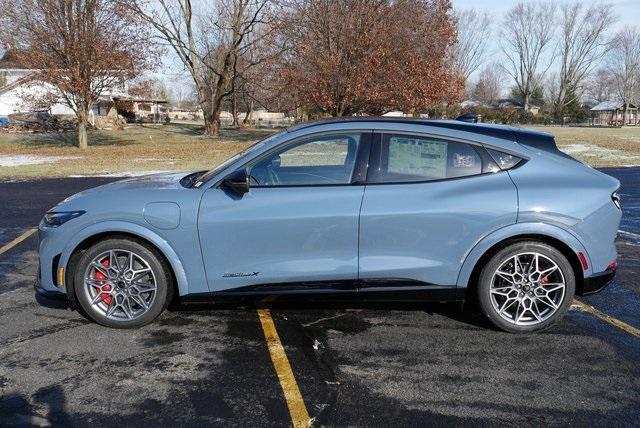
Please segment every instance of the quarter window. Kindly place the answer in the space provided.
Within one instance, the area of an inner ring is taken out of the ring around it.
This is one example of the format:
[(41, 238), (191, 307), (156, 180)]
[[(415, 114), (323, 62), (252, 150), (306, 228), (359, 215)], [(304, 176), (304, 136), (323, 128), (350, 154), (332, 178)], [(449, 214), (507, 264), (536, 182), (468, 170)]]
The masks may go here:
[(350, 184), (353, 173), (361, 137), (361, 134), (342, 134), (324, 135), (306, 139), (286, 146), (282, 149), (270, 154), (248, 168), (252, 187), (320, 185), (339, 185)]
[(483, 174), (483, 158), (480, 153), (473, 145), (456, 142), (440, 140), (434, 138), (395, 134), (384, 134), (378, 147), (372, 154), (378, 157), (377, 170), (370, 171), (368, 182), (388, 183), (415, 182), (437, 180)]
[(512, 168), (522, 161), (522, 158), (506, 153), (491, 149), (486, 149), (491, 156), (497, 163), (501, 169), (506, 170)]

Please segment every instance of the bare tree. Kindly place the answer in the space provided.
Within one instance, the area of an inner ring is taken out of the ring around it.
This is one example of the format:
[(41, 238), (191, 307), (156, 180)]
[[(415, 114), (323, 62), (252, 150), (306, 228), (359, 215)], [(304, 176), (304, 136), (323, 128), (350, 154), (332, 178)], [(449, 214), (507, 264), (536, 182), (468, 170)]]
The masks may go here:
[(533, 92), (535, 80), (541, 78), (549, 67), (552, 61), (548, 61), (547, 66), (541, 70), (541, 66), (544, 60), (544, 55), (549, 53), (554, 38), (555, 14), (555, 6), (551, 3), (528, 2), (519, 3), (505, 14), (501, 36), (500, 47), (506, 58), (504, 69), (508, 75), (514, 79), (517, 89), (521, 94), (525, 110), (529, 109), (530, 99)]
[(617, 94), (614, 81), (608, 69), (605, 67), (599, 69), (591, 75), (585, 85), (585, 97), (589, 102), (598, 103), (611, 100), (617, 98)]
[(196, 88), (199, 103), (203, 111), (205, 122), (205, 132), (209, 135), (218, 135), (220, 128), (220, 116), (224, 99), (234, 92), (234, 78), (237, 72), (238, 59), (256, 42), (255, 38), (249, 37), (266, 18), (269, 7), (270, 0), (215, 0), (212, 8), (206, 9), (206, 5), (199, 4), (202, 10), (196, 15), (192, 0), (120, 0), (122, 4), (132, 10), (155, 28), (160, 38), (172, 48), (190, 75)]
[(168, 85), (169, 94), (174, 106), (180, 109), (195, 109), (198, 105), (198, 101), (196, 91), (193, 82), (190, 78), (174, 78)]
[(482, 69), (474, 86), (471, 92), (471, 96), (475, 99), (483, 102), (487, 104), (494, 102), (500, 98), (502, 87), (503, 74), (499, 64), (491, 64)]
[(150, 77), (146, 76), (133, 81), (129, 86), (128, 94), (138, 97), (153, 100), (159, 100), (168, 102), (172, 102), (168, 88), (164, 81), (156, 77)]
[(552, 100), (553, 112), (556, 120), (560, 121), (564, 115), (565, 108), (580, 98), (584, 91), (583, 85), (593, 69), (605, 55), (609, 44), (606, 36), (606, 32), (615, 20), (610, 5), (596, 4), (586, 7), (580, 2), (573, 3), (565, 3), (560, 6), (560, 38), (558, 46), (558, 53), (560, 65), (555, 86), (555, 95)]
[(83, 149), (88, 147), (87, 130), (89, 112), (103, 92), (127, 79), (137, 75), (154, 64), (157, 51), (149, 42), (149, 33), (136, 17), (110, 0), (2, 0), (0, 4), (0, 38), (5, 48), (9, 49), (19, 62), (34, 70), (33, 81), (43, 82), (53, 93), (47, 96), (51, 99), (62, 100), (75, 111), (78, 122), (78, 146)]
[(640, 29), (637, 27), (625, 27), (616, 34), (612, 42), (612, 48), (608, 57), (607, 69), (612, 79), (618, 97), (625, 105), (624, 118), (628, 118), (628, 107), (630, 103), (637, 102), (640, 92)]
[(480, 12), (474, 9), (458, 10), (455, 14), (457, 21), (457, 41), (452, 50), (452, 56), (455, 68), (466, 82), (470, 75), (480, 67), (485, 60), (487, 55), (487, 46), (490, 39), (491, 31), (491, 18), (487, 12)]

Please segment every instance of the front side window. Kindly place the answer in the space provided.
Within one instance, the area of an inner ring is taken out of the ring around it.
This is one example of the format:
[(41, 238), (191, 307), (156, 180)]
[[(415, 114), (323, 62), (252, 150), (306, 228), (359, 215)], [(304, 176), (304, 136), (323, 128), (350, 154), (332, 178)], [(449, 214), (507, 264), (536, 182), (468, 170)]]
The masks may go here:
[(476, 175), (486, 172), (486, 165), (483, 170), (483, 158), (480, 151), (472, 145), (458, 142), (440, 140), (434, 138), (395, 134), (384, 134), (377, 150), (375, 150), (373, 156), (377, 157), (377, 168), (371, 172), (367, 181), (377, 183), (395, 183), (428, 181)]
[(262, 158), (248, 168), (252, 187), (293, 186), (318, 185), (341, 185), (350, 184), (353, 173), (361, 137), (361, 134), (340, 133), (340, 134), (322, 135), (305, 139), (291, 144), (287, 144), (281, 149), (277, 150)]

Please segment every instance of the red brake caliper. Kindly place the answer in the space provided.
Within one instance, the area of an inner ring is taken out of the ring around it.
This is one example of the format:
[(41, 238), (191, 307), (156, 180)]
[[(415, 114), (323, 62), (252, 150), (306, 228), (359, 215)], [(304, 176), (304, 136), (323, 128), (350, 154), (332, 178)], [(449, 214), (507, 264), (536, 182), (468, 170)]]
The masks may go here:
[[(102, 291), (100, 288), (96, 288), (97, 292), (100, 292), (100, 296), (104, 302), (108, 305), (110, 305), (112, 300), (112, 296), (107, 293), (111, 290), (111, 286), (107, 284), (107, 285), (102, 286)], [(106, 280), (107, 278), (102, 272), (96, 269), (95, 272), (95, 280)], [(109, 268), (109, 258), (105, 258), (101, 263), (104, 267)]]

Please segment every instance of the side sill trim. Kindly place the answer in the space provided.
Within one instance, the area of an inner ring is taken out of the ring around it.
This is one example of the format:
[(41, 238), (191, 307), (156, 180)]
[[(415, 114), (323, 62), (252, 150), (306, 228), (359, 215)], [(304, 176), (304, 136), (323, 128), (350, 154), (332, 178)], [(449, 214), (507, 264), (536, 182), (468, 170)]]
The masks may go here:
[[(402, 283), (390, 280), (387, 287), (380, 286), (384, 280), (376, 280), (376, 287), (362, 287), (367, 282), (355, 281), (348, 281), (328, 282), (324, 288), (319, 286), (321, 284), (310, 284), (306, 289), (304, 283), (293, 283), (286, 287), (281, 284), (277, 288), (257, 286), (252, 286), (242, 289), (191, 294), (179, 297), (182, 302), (198, 302), (222, 299), (261, 298), (271, 296), (282, 298), (289, 297), (294, 298), (319, 296), (324, 297), (335, 297), (345, 300), (353, 299), (358, 300), (407, 301), (421, 300), (427, 302), (447, 302), (460, 300), (457, 289), (453, 286), (449, 287), (439, 286), (417, 282)], [(350, 283), (353, 287), (348, 287), (346, 283)], [(356, 288), (359, 284), (362, 288)]]

